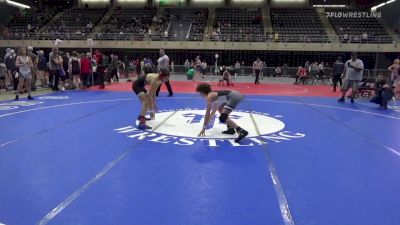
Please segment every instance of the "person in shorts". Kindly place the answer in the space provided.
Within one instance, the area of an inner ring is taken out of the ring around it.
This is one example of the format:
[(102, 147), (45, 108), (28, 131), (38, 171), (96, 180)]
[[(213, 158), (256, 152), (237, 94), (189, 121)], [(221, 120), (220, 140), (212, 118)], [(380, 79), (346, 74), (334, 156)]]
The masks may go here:
[[(132, 89), (138, 97), (141, 103), (141, 110), (138, 119), (139, 120), (138, 129), (153, 129), (146, 124), (146, 120), (155, 120), (155, 113), (158, 109), (155, 99), (156, 95), (157, 88), (163, 83), (167, 82), (169, 79), (169, 75), (165, 73), (159, 73), (161, 74), (153, 73), (149, 73), (142, 76), (140, 76), (132, 82)], [(148, 111), (150, 111), (150, 119), (146, 118), (145, 116)], [(149, 91), (144, 87), (149, 84)]]
[(351, 103), (354, 103), (354, 98), (356, 97), (358, 90), (359, 84), (362, 79), (363, 75), (364, 65), (362, 60), (358, 59), (357, 55), (354, 51), (351, 55), (351, 59), (346, 62), (343, 74), (345, 77), (345, 79), (341, 89), (342, 95), (340, 99), (337, 100), (340, 102), (345, 102), (345, 97), (347, 92), (351, 87), (352, 91), (350, 95), (350, 99)]
[(205, 136), (205, 131), (207, 126), (210, 121), (214, 116), (217, 110), (218, 110), (220, 114), (219, 118), (220, 122), (227, 124), (228, 130), (221, 132), (224, 134), (228, 134), (232, 135), (238, 132), (238, 136), (235, 140), (236, 143), (238, 143), (244, 138), (248, 135), (248, 132), (236, 124), (233, 120), (229, 118), (229, 114), (245, 99), (240, 92), (231, 90), (223, 90), (213, 91), (210, 84), (203, 83), (196, 86), (196, 90), (201, 96), (206, 99), (207, 105), (204, 121), (203, 127), (198, 136)]

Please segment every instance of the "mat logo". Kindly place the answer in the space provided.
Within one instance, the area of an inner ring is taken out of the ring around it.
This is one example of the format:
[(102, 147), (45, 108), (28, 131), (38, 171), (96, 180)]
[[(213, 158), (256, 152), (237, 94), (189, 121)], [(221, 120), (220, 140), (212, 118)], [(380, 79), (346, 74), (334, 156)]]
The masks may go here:
[(33, 106), (44, 103), (45, 102), (31, 101), (13, 101), (15, 102), (11, 102), (1, 103), (0, 106), (0, 111), (6, 110), (10, 110), (17, 109), (21, 107), (26, 107)]
[(226, 125), (219, 121), (218, 115), (212, 118), (207, 128), (205, 137), (197, 137), (203, 125), (205, 110), (191, 109), (180, 109), (178, 110), (171, 110), (161, 111), (156, 114), (156, 120), (149, 121), (148, 125), (154, 128), (151, 130), (140, 130), (133, 126), (125, 126), (120, 128), (114, 129), (115, 132), (126, 135), (130, 139), (143, 140), (156, 143), (189, 146), (198, 143), (203, 143), (207, 146), (214, 147), (225, 145), (235, 146), (233, 147), (262, 145), (270, 143), (279, 143), (284, 141), (288, 141), (305, 137), (306, 134), (285, 130), (285, 123), (279, 119), (283, 117), (278, 115), (272, 116), (267, 113), (243, 111), (234, 111), (230, 116), (235, 122), (249, 132), (248, 137), (239, 144), (233, 141), (238, 135), (232, 135), (222, 134), (222, 130), (226, 130)]

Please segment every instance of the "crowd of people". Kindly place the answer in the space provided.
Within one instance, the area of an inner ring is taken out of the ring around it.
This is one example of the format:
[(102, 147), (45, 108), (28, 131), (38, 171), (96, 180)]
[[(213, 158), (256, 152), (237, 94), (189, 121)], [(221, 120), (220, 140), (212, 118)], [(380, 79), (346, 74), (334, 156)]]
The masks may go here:
[[(157, 70), (156, 64), (149, 58), (133, 59), (126, 56), (120, 57), (115, 54), (107, 55), (98, 50), (93, 53), (63, 52), (55, 48), (46, 56), (43, 50), (35, 50), (31, 45), (26, 48), (22, 47), (16, 50), (8, 48), (5, 55), (0, 64), (0, 89), (14, 90), (16, 95), (15, 100), (19, 100), (19, 94), (28, 92), (28, 99), (32, 99), (30, 93), (39, 87), (50, 88), (54, 91), (70, 89), (84, 89), (97, 84), (100, 89), (105, 88), (105, 83), (119, 82), (120, 77), (130, 77), (146, 74)], [(367, 83), (363, 77), (364, 66), (362, 60), (358, 59), (355, 52), (351, 59), (345, 62), (339, 56), (333, 65), (330, 73), (326, 72), (326, 62), (308, 62), (298, 68), (295, 78), (295, 85), (312, 77), (319, 79), (326, 77), (332, 80), (333, 92), (337, 91), (338, 85), (343, 95), (339, 102), (344, 102), (346, 90), (353, 89), (349, 97), (352, 103), (356, 97), (358, 89)], [(237, 61), (231, 66), (220, 65), (214, 66), (214, 71), (210, 70), (206, 61), (197, 56), (194, 60), (185, 59), (184, 67), (188, 80), (198, 81), (205, 78), (208, 73), (220, 76), (219, 85), (233, 86), (232, 80), (240, 75), (244, 75), (245, 63)], [(392, 76), (387, 80), (381, 73), (373, 87), (381, 87), (375, 93), (383, 93), (384, 99), (382, 107), (387, 107), (388, 96), (400, 97), (400, 78), (399, 74), (400, 60), (396, 59), (388, 69)], [(254, 83), (259, 84), (265, 72), (266, 62), (257, 57), (252, 66), (253, 74), (255, 78)], [(287, 64), (282, 67), (275, 67), (273, 74), (278, 77), (287, 72)], [(173, 73), (176, 66), (172, 60), (169, 64), (169, 70)], [(173, 94), (168, 82), (169, 96)], [(372, 98), (375, 103), (377, 98)]]

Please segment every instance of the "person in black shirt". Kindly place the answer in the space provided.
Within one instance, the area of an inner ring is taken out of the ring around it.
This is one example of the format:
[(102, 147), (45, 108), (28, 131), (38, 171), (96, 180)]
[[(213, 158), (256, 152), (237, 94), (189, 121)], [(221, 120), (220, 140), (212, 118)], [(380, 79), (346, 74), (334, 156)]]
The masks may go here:
[(333, 75), (332, 79), (333, 83), (333, 92), (336, 92), (336, 87), (339, 82), (339, 87), (342, 86), (342, 77), (341, 79), (344, 69), (344, 64), (342, 60), (342, 57), (339, 56), (333, 66)]

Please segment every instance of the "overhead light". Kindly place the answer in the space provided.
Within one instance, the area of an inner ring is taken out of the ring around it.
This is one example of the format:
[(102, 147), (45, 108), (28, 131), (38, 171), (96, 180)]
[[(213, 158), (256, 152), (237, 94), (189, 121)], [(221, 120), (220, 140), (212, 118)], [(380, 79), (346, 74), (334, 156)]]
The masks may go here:
[(10, 0), (5, 0), (6, 3), (13, 6), (21, 8), (25, 8), (29, 9), (30, 7), (30, 6), (23, 4)]
[(384, 2), (373, 7), (371, 7), (371, 11), (375, 11), (379, 8), (388, 4), (395, 2), (397, 0), (391, 0)]
[(347, 6), (345, 5), (313, 5), (313, 7), (318, 8), (344, 8)]

